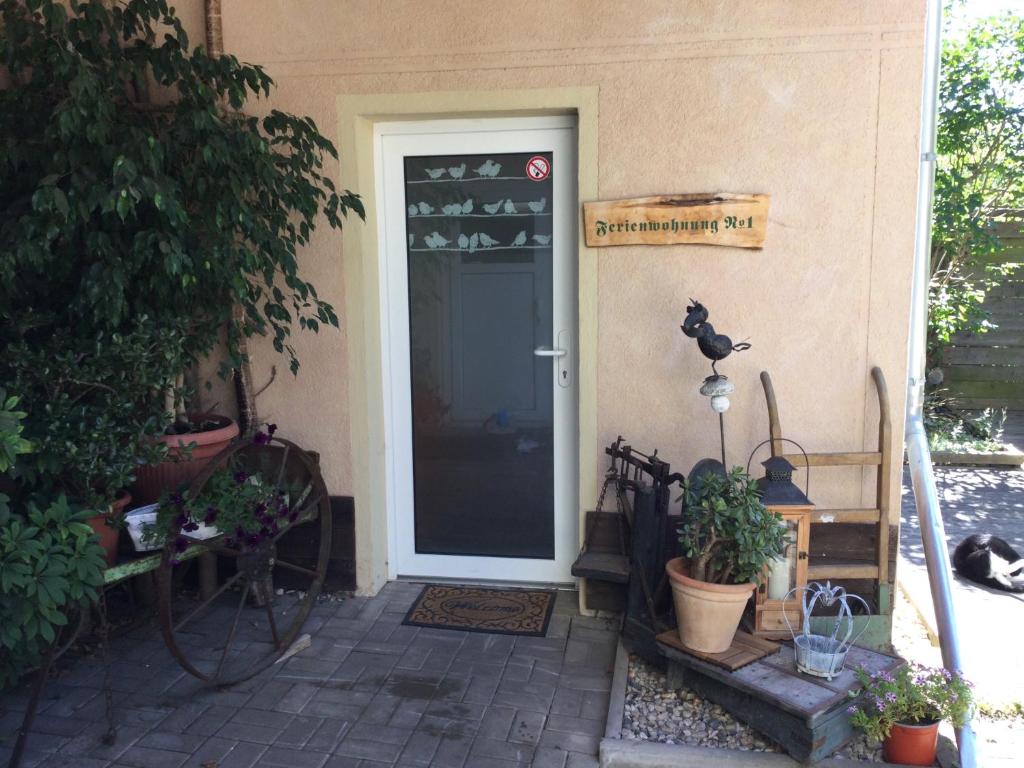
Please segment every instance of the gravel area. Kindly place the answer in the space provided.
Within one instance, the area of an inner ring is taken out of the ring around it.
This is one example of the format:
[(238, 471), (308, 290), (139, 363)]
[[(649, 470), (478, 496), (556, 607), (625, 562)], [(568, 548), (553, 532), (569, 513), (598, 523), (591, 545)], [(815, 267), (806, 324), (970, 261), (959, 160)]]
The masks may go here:
[[(640, 658), (631, 655), (621, 738), (663, 743), (760, 752), (782, 752), (780, 748), (718, 706), (687, 689), (669, 690), (664, 672), (650, 665)], [(869, 745), (864, 737), (858, 737), (840, 751), (835, 756), (854, 760), (876, 762), (882, 762), (881, 745)]]

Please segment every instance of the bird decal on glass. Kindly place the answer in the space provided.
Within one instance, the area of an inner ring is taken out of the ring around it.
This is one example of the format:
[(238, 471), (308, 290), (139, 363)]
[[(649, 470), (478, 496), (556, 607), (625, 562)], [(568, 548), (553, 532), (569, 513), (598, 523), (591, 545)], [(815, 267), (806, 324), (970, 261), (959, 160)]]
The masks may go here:
[(418, 202), (418, 208), (420, 215), (428, 215), (432, 213), (434, 209), (428, 204), (424, 202)]
[(546, 204), (546, 198), (542, 197), (539, 201), (534, 201), (528, 202), (528, 206), (531, 212), (538, 214), (544, 211)]
[(533, 240), (540, 245), (548, 245), (551, 241), (552, 235), (544, 235), (534, 234), (532, 237)]
[(498, 241), (494, 239), (485, 233), (479, 233), (479, 241), (482, 246), (487, 247), (498, 245)]
[(500, 208), (504, 201), (503, 199), (493, 203), (489, 204), (485, 204), (482, 206), (485, 212), (489, 214), (496, 214)]
[(470, 253), (474, 252), (479, 246), (480, 242), (480, 237), (478, 233), (475, 233), (469, 237), (469, 249)]
[(411, 217), (416, 216), (418, 212), (417, 206), (415, 204), (408, 206), (408, 215)]
[(708, 322), (709, 312), (700, 302), (690, 298), (691, 305), (687, 307), (687, 314), (681, 327), (686, 336), (696, 339), (700, 350), (703, 355), (712, 361), (712, 371), (715, 376), (719, 375), (716, 368), (716, 363), (735, 351), (743, 351), (752, 347), (747, 341), (734, 344), (728, 336), (716, 333), (714, 327)]
[(466, 168), (466, 163), (463, 163), (456, 167), (450, 167), (447, 169), (450, 176), (454, 179), (462, 179), (464, 175)]
[(443, 206), (442, 210), (445, 215), (458, 215), (462, 213), (462, 204), (455, 202), (457, 203), (451, 203)]
[(439, 179), (442, 175), (446, 173), (446, 168), (439, 168), (437, 169), (424, 169), (426, 173), (431, 179), (435, 180)]
[(501, 164), (497, 163), (490, 159), (487, 159), (483, 164), (475, 169), (474, 170), (479, 176), (492, 178), (497, 176), (501, 169)]
[(505, 202), (504, 207), (504, 213), (510, 215), (516, 214), (516, 204), (510, 199)]
[(469, 245), (469, 240), (468, 236), (464, 234), (460, 234), (457, 239), (458, 244), (461, 249), (468, 249)]
[(525, 245), (527, 240), (526, 231), (522, 230), (516, 235), (511, 244), (513, 246), (517, 247)]
[(461, 205), (461, 212), (464, 214), (470, 214), (473, 210), (473, 203), (472, 199), (468, 199)]
[(425, 237), (424, 240), (430, 249), (434, 249), (443, 248), (451, 242), (435, 231)]

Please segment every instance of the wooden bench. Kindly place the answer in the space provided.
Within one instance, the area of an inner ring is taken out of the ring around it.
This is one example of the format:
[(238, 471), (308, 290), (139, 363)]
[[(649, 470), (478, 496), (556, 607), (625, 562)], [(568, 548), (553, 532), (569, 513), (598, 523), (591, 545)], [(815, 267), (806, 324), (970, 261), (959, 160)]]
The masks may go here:
[(733, 671), (700, 659), (684, 651), (673, 629), (657, 636), (658, 650), (667, 661), (669, 685), (673, 688), (686, 687), (718, 705), (784, 748), (795, 759), (806, 762), (815, 762), (829, 756), (854, 736), (847, 711), (861, 688), (853, 670), (863, 668), (871, 672), (894, 670), (904, 663), (900, 658), (855, 646), (848, 653), (845, 670), (830, 681), (797, 672), (792, 645), (782, 645), (778, 652), (761, 658)]

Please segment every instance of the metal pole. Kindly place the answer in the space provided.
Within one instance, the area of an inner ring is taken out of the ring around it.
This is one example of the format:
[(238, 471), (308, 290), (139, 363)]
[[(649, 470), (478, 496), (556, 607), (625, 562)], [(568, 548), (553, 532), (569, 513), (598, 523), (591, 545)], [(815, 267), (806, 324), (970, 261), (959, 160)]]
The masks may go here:
[(723, 467), (728, 471), (728, 466), (726, 463), (726, 458), (724, 434), (724, 414), (719, 411), (720, 431), (720, 438), (722, 462)]
[[(951, 567), (923, 416), (928, 299), (930, 272), (932, 203), (934, 188), (937, 94), (941, 53), (941, 0), (928, 0), (926, 22), (920, 144), (921, 151), (917, 202), (913, 284), (910, 328), (906, 426), (906, 447), (940, 642), (944, 666), (953, 671), (964, 671), (951, 590)], [(977, 768), (974, 733), (969, 721), (957, 734), (961, 768)]]

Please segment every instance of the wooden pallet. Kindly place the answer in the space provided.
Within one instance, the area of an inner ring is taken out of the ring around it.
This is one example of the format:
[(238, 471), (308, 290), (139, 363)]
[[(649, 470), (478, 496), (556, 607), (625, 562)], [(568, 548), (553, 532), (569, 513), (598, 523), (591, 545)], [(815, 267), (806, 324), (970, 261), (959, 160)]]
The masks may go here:
[(729, 671), (662, 642), (659, 635), (657, 647), (668, 663), (668, 677), (671, 688), (686, 687), (722, 707), (781, 746), (797, 761), (815, 762), (831, 755), (854, 736), (847, 709), (862, 689), (852, 670), (861, 667), (871, 672), (893, 670), (904, 664), (900, 658), (859, 647), (852, 647), (847, 657), (846, 669), (831, 681), (799, 673), (796, 669), (792, 646), (784, 644), (777, 653), (768, 655), (734, 671)]

